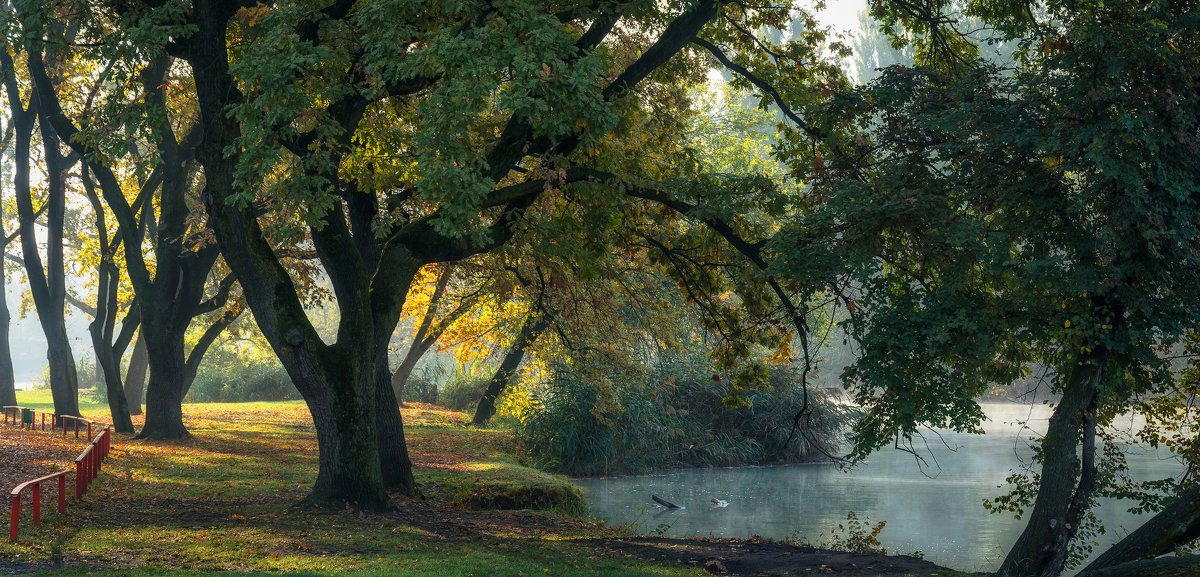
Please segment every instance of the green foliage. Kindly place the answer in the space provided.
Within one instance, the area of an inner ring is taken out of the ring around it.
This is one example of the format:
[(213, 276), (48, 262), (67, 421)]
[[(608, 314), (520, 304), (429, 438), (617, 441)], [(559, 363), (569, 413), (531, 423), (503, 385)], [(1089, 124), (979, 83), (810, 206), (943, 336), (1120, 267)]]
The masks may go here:
[(1110, 362), (1101, 402), (1121, 406), (1131, 393), (1165, 387), (1170, 380), (1153, 346), (1182, 337), (1184, 328), (1200, 324), (1200, 256), (1197, 252), (1199, 172), (1195, 161), (1197, 108), (1166, 94), (1196, 94), (1189, 70), (1197, 43), (1179, 40), (1171, 31), (1195, 30), (1197, 15), (1174, 13), (1166, 6), (1156, 15), (1130, 9), (1106, 27), (1085, 16), (1065, 15), (1067, 37), (1047, 38), (1039, 60), (1012, 76), (984, 63), (963, 64), (951, 72), (894, 67), (868, 86), (835, 100), (830, 115), (862, 129), (855, 145), (846, 144), (832, 169), (818, 172), (812, 185), (824, 204), (781, 234), (782, 267), (802, 284), (845, 275), (841, 303), (860, 310), (844, 324), (861, 346), (862, 356), (844, 375), (868, 413), (854, 436), (860, 455), (913, 431), (918, 422), (973, 431), (981, 415), (973, 399), (993, 382), (1008, 382), (1025, 375), (1025, 367), (1035, 361), (1054, 368), (1059, 387), (1072, 366)]
[(186, 397), (187, 402), (243, 402), (297, 400), (301, 398), (281, 364), (273, 357), (240, 355), (230, 349), (214, 347), (207, 354)]
[(416, 374), (412, 374), (405, 383), (402, 402), (411, 402), (435, 404), (439, 402), (439, 391), (438, 382), (430, 377), (426, 372)]
[(654, 368), (643, 373), (631, 371), (602, 384), (561, 366), (536, 398), (540, 408), (525, 419), (516, 436), (526, 456), (553, 469), (577, 475), (637, 472), (674, 466), (722, 466), (803, 461), (822, 457), (820, 453), (835, 450), (840, 429), (847, 424), (852, 412), (835, 404), (831, 395), (810, 393), (813, 413), (803, 425), (804, 431), (792, 438), (792, 422), (803, 403), (803, 392), (797, 389), (795, 372), (782, 368), (771, 371), (768, 386), (742, 392), (743, 406), (731, 406), (726, 402), (733, 385), (714, 371), (710, 361), (696, 358), (662, 359)]
[(463, 411), (474, 407), (482, 396), (491, 378), (486, 376), (457, 375), (457, 377), (450, 380), (444, 384), (440, 392), (439, 401), (441, 405), (454, 410)]

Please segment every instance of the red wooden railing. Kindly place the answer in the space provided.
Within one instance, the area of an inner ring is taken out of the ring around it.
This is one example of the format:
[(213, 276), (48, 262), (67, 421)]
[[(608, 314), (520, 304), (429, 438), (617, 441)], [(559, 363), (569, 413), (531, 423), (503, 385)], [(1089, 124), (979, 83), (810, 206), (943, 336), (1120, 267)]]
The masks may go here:
[[(68, 431), (67, 420), (73, 421), (76, 439), (78, 436), (82, 425), (86, 425), (87, 434), (92, 440), (76, 459), (75, 499), (80, 501), (98, 474), (104, 458), (108, 455), (111, 448), (111, 426), (103, 425), (99, 433), (93, 439), (91, 433), (95, 422), (79, 417), (63, 415), (57, 417), (62, 419), (64, 437)], [(33, 501), (33, 518), (35, 526), (40, 524), (41, 494), (41, 484), (53, 480), (58, 479), (58, 508), (61, 513), (65, 510), (65, 478), (69, 471), (62, 471), (25, 482), (14, 488), (11, 494), (11, 506), (10, 541), (17, 541), (20, 512), (20, 495), (30, 489)], [(10, 414), (15, 424), (24, 427), (21, 412), (24, 407), (14, 406), (3, 406), (4, 423), (10, 423)], [(53, 431), (56, 415), (35, 410), (35, 414), (42, 414), (41, 427), (44, 432), (46, 416), (51, 416), (51, 431)]]
[(40, 524), (41, 502), (41, 483), (57, 479), (58, 491), (58, 512), (65, 512), (65, 479), (68, 472), (64, 470), (42, 477), (25, 482), (17, 486), (11, 493), (11, 509), (10, 540), (16, 542), (18, 537), (18, 527), (20, 515), (20, 497), (25, 490), (31, 488), (32, 499), (33, 519), (35, 526)]
[[(55, 431), (57, 420), (73, 420), (75, 424), (74, 429), (78, 438), (80, 423), (87, 423), (90, 438), (91, 426), (93, 422), (84, 418), (65, 415), (57, 418), (55, 413), (33, 410), (31, 411), (35, 418), (35, 422), (26, 427), (22, 417), (23, 406), (2, 406), (4, 423), (12, 422), (23, 428), (35, 429), (39, 425), (37, 417), (40, 417), (40, 431), (47, 431), (47, 418), (49, 418), (49, 431)], [(64, 436), (68, 433), (65, 421), (63, 427)]]
[(98, 475), (103, 459), (107, 456), (111, 443), (111, 427), (106, 426), (91, 442), (75, 460), (76, 471), (75, 495), (77, 500), (81, 499), (86, 492), (92, 480)]

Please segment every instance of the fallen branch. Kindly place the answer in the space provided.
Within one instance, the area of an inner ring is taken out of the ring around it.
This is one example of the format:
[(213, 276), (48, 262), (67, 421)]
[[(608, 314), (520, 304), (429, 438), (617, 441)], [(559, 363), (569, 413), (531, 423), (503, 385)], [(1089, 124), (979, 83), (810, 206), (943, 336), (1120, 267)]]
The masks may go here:
[(661, 505), (667, 508), (672, 509), (681, 509), (681, 507), (665, 500), (655, 495), (652, 495), (652, 500)]

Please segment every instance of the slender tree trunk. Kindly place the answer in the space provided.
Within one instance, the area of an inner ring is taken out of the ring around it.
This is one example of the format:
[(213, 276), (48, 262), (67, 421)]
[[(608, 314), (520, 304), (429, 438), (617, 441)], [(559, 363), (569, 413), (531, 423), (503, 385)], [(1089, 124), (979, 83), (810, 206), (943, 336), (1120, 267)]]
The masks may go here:
[(131, 415), (141, 415), (148, 364), (145, 341), (140, 330), (131, 355), (124, 385), (124, 390), (129, 409)]
[(516, 338), (511, 345), (500, 366), (491, 378), (485, 391), (477, 405), (472, 424), (481, 425), (487, 422), (496, 413), (495, 404), (497, 400), (510, 384), (528, 349), (532, 346), (553, 320), (553, 316), (547, 312), (539, 312), (535, 310), (527, 316)]
[[(104, 379), (110, 412), (116, 432), (131, 434), (135, 432), (126, 398), (121, 384), (120, 367), (110, 356), (98, 353), (98, 361)], [(94, 342), (98, 335), (93, 335)]]
[(435, 287), (424, 315), (413, 336), (411, 344), (404, 358), (390, 378), (391, 388), (397, 401), (402, 402), (404, 397), (404, 391), (407, 381), (420, 359), (437, 340), (445, 329), (448, 323), (439, 323), (439, 328), (433, 336), (429, 334), (433, 324), (434, 316), (453, 272), (453, 266), (444, 265), (437, 278)]
[[(0, 255), (0, 405), (10, 406), (16, 404), (15, 389), (15, 379), (10, 346), (10, 331), (11, 319), (7, 301), (6, 285), (7, 279), (5, 267), (5, 259)], [(3, 227), (0, 227), (0, 236), (4, 235)], [(0, 254), (6, 249), (0, 246)]]
[(76, 367), (65, 324), (65, 268), (63, 248), (67, 160), (58, 151), (59, 140), (57, 133), (41, 118), (41, 128), (47, 176), (47, 217), (46, 268), (43, 275), (41, 258), (37, 250), (37, 239), (31, 199), (24, 203), (26, 210), (21, 213), (21, 232), (22, 246), (34, 301), (48, 344), (47, 356), (50, 375), (50, 385), (56, 413), (62, 415), (79, 415)]

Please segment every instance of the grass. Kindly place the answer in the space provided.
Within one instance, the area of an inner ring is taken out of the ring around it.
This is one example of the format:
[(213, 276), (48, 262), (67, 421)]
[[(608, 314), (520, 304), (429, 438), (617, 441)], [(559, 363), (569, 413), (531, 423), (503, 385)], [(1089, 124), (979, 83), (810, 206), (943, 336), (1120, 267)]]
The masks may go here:
[[(508, 435), (504, 430), (464, 428), (465, 415), (427, 406), (405, 408), (406, 429), (423, 499), (399, 498), (396, 512), (369, 515), (349, 510), (299, 508), (294, 505), (305, 496), (317, 472), (314, 430), (303, 402), (184, 405), (184, 415), (193, 437), (177, 442), (143, 442), (118, 434), (110, 460), (84, 501), (70, 503), (65, 514), (45, 513), (41, 528), (23, 520), (20, 542), (0, 541), (0, 562), (55, 575), (190, 576), (231, 570), (252, 575), (282, 572), (316, 576), (431, 575), (460, 577), (566, 575), (606, 577), (707, 575), (698, 567), (661, 564), (573, 542), (571, 538), (610, 535), (611, 529), (560, 513), (580, 511), (581, 495), (565, 478), (524, 467), (507, 454)], [(469, 508), (514, 504), (556, 509), (560, 512), (520, 513), (473, 510)], [(49, 401), (46, 393), (34, 391), (17, 394), (22, 405), (37, 407)], [(95, 403), (82, 406), (85, 416), (106, 422), (106, 408)]]

